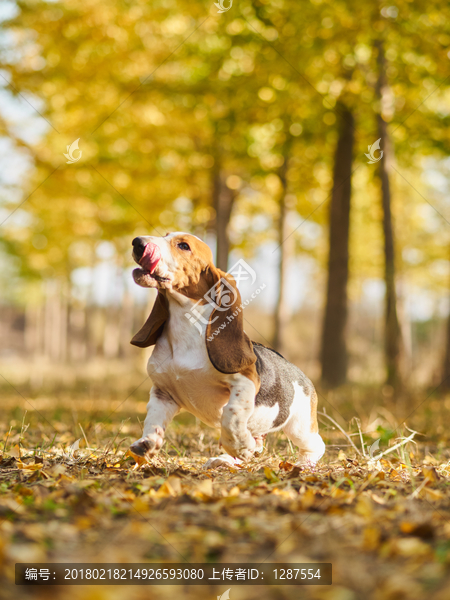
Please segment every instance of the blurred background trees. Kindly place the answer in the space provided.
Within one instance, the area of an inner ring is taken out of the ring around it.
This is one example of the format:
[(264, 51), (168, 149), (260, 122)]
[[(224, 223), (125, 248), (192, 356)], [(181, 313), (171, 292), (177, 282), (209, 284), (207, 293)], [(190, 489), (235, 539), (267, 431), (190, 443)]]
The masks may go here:
[[(91, 356), (135, 357), (139, 351), (128, 346), (128, 339), (145, 314), (148, 296), (135, 290), (130, 278), (130, 241), (137, 234), (163, 235), (170, 230), (187, 230), (207, 240), (215, 250), (217, 264), (224, 269), (230, 266), (229, 255), (247, 258), (271, 291), (246, 314), (249, 335), (277, 348), (332, 388), (349, 381), (379, 381), (394, 387), (413, 381), (440, 384), (442, 363), (448, 377), (450, 349), (445, 355), (443, 319), (448, 315), (448, 236), (447, 177), (450, 162), (449, 93), (450, 8), (443, 2), (368, 2), (240, 2), (221, 15), (212, 2), (125, 0), (5, 2), (2, 8), (0, 116), (2, 167), (0, 278), (5, 289), (1, 319), (5, 339), (16, 356), (44, 354), (54, 361), (86, 361)], [(68, 166), (62, 153), (78, 137), (82, 159)], [(383, 159), (368, 165), (367, 148), (380, 138)]]

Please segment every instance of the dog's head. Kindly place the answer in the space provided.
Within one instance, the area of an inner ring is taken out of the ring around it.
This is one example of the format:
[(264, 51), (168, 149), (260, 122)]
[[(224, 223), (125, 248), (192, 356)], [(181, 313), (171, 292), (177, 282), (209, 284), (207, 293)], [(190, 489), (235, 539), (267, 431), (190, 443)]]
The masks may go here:
[(187, 233), (176, 232), (168, 234), (164, 237), (138, 237), (133, 240), (133, 258), (141, 267), (133, 271), (134, 282), (143, 287), (157, 288), (159, 293), (150, 316), (142, 328), (132, 339), (131, 344), (141, 347), (154, 345), (164, 329), (164, 325), (169, 316), (169, 303), (165, 295), (176, 293), (192, 300), (192, 304), (211, 304), (213, 308), (206, 330), (206, 344), (210, 360), (219, 371), (226, 373), (235, 373), (254, 363), (256, 359), (251, 342), (243, 331), (243, 320), (240, 295), (233, 277), (214, 266), (211, 249), (204, 242), (195, 236)]
[(133, 271), (133, 277), (136, 283), (143, 287), (172, 290), (179, 292), (191, 298), (200, 298), (206, 291), (205, 286), (212, 280), (209, 267), (214, 266), (212, 253), (207, 244), (195, 236), (187, 233), (176, 232), (168, 234), (164, 237), (144, 236), (135, 238), (132, 243), (133, 248), (132, 257), (141, 267)]

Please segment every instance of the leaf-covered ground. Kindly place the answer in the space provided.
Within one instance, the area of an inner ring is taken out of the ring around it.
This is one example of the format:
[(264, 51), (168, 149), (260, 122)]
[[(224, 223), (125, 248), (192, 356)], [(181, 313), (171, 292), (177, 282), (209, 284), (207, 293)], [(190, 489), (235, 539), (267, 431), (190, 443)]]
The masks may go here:
[[(30, 561), (161, 562), (332, 562), (334, 585), (313, 587), (233, 586), (231, 600), (266, 597), (334, 600), (379, 599), (425, 599), (447, 600), (450, 596), (450, 466), (444, 416), (431, 418), (423, 412), (422, 425), (435, 422), (435, 431), (424, 437), (406, 429), (394, 431), (384, 408), (362, 422), (362, 437), (354, 420), (341, 432), (324, 414), (321, 429), (329, 449), (316, 469), (297, 469), (291, 446), (281, 433), (268, 438), (266, 451), (243, 469), (224, 468), (205, 471), (206, 458), (219, 454), (218, 433), (195, 422), (190, 416), (181, 418), (168, 429), (165, 449), (152, 464), (139, 467), (127, 453), (128, 444), (139, 436), (145, 402), (127, 403), (127, 410), (113, 412), (100, 402), (88, 413), (75, 398), (52, 406), (51, 398), (31, 401), (37, 410), (19, 411), (17, 399), (4, 397), (0, 451), (0, 528), (1, 598), (88, 598), (216, 598), (226, 587), (160, 586), (152, 590), (146, 587), (107, 587), (15, 588), (14, 563)], [(378, 459), (369, 460), (367, 449), (379, 436), (381, 453), (410, 436), (411, 441)], [(366, 426), (375, 430), (368, 436)], [(365, 441), (365, 456), (360, 441)]]

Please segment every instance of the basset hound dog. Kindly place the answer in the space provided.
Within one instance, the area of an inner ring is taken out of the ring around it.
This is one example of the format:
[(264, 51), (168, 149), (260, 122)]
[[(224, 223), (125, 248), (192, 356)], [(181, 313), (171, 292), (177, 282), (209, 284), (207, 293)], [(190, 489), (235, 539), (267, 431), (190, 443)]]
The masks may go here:
[(179, 411), (186, 410), (208, 425), (221, 430), (220, 444), (227, 454), (208, 461), (207, 468), (226, 463), (233, 464), (248, 460), (257, 452), (262, 452), (265, 435), (281, 429), (298, 448), (298, 463), (316, 463), (325, 452), (325, 445), (318, 431), (317, 414), (317, 394), (311, 382), (301, 371), (275, 351), (249, 339), (243, 328), (242, 300), (233, 277), (217, 268), (213, 263), (212, 253), (207, 244), (194, 235), (177, 232), (161, 237), (146, 236), (134, 238), (132, 255), (139, 267), (133, 271), (133, 279), (139, 286), (157, 289), (158, 294), (149, 318), (131, 341), (133, 345), (143, 348), (156, 345), (148, 362), (148, 372), (153, 384), (150, 394), (142, 437), (131, 445), (130, 450), (136, 456), (149, 458), (161, 449), (167, 425)]

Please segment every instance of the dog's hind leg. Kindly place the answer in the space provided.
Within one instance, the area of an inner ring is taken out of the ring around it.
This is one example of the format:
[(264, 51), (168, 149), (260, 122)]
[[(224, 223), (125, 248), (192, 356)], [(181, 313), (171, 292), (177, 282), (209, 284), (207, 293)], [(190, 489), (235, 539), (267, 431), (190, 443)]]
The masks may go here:
[(282, 429), (286, 435), (298, 448), (299, 452), (297, 464), (314, 464), (322, 457), (325, 452), (325, 445), (318, 431), (317, 414), (317, 394), (313, 388), (307, 392), (296, 382), (294, 382), (295, 393), (291, 409), (290, 417)]
[(165, 430), (168, 424), (179, 411), (179, 407), (168, 394), (153, 386), (151, 390), (150, 397), (147, 407), (147, 414), (144, 424), (144, 429), (142, 437), (130, 446), (130, 451), (137, 456), (147, 458), (157, 453), (163, 444)]

